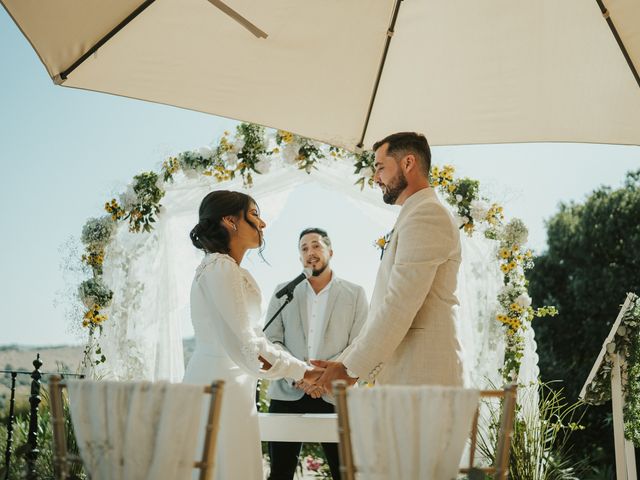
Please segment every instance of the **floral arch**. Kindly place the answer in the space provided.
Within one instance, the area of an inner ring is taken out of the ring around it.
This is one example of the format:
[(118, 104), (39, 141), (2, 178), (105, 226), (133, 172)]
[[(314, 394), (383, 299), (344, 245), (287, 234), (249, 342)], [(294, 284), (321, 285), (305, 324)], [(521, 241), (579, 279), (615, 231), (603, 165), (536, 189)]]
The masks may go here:
[[(256, 125), (243, 123), (238, 125), (235, 133), (226, 132), (212, 148), (206, 147), (167, 158), (157, 172), (146, 172), (136, 175), (125, 192), (105, 203), (106, 216), (89, 219), (83, 228), (81, 237), (85, 250), (81, 260), (91, 276), (78, 286), (78, 297), (84, 307), (81, 323), (88, 335), (83, 366), (98, 375), (126, 379), (180, 379), (183, 366), (181, 337), (175, 319), (184, 305), (193, 269), (184, 270), (184, 264), (198, 262), (193, 248), (178, 258), (169, 251), (174, 231), (186, 232), (193, 223), (199, 202), (208, 191), (220, 188), (245, 189), (253, 196), (271, 198), (270, 209), (276, 214), (290, 188), (316, 176), (331, 187), (367, 205), (368, 212), (391, 219), (395, 216), (383, 206), (378, 193), (373, 191), (373, 156), (371, 152), (353, 153), (281, 131), (272, 131)], [(496, 384), (519, 377), (521, 381), (535, 380), (538, 374), (532, 323), (533, 318), (557, 314), (553, 306), (533, 310), (527, 290), (526, 271), (533, 266), (531, 250), (526, 249), (527, 228), (518, 218), (505, 223), (503, 208), (480, 194), (479, 182), (468, 178), (456, 178), (453, 166), (432, 166), (431, 183), (452, 210), (463, 233), (463, 273), (459, 294), (464, 297), (461, 307), (461, 334), (474, 375), (468, 381), (478, 386), (489, 381)], [(386, 238), (381, 237), (375, 243), (382, 248)]]

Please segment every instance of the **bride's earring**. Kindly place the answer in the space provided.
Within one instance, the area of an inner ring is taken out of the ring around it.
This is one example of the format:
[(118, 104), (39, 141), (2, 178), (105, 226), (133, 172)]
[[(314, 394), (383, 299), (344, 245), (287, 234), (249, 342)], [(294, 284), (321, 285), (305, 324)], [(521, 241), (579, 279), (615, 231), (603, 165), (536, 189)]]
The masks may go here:
[(236, 224), (232, 224), (233, 230), (236, 231), (237, 231), (237, 226)]

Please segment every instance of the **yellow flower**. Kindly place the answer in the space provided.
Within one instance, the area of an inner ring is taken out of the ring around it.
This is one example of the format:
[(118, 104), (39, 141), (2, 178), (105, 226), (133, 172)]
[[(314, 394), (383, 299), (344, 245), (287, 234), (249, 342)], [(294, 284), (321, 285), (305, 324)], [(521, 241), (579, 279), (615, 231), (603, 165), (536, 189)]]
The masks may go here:
[(271, 151), (275, 154), (278, 154), (280, 151), (281, 150), (277, 147), (276, 147)]
[(387, 242), (385, 238), (383, 236), (376, 241), (376, 245), (381, 248), (384, 248)]
[(504, 259), (508, 259), (510, 255), (510, 251), (508, 249), (504, 248), (500, 250), (500, 257)]
[(229, 136), (230, 134), (231, 133), (227, 130), (226, 129), (223, 133), (224, 136)]
[(501, 271), (506, 274), (507, 273), (510, 271), (510, 267), (509, 264), (501, 264), (500, 267)]
[(513, 261), (509, 262), (509, 264), (510, 270), (515, 269), (517, 267), (517, 263), (514, 261)]
[(455, 191), (456, 187), (454, 184), (449, 184), (448, 189), (450, 193), (453, 193)]
[(473, 223), (469, 222), (464, 225), (463, 228), (465, 232), (465, 233), (469, 234), (473, 233), (474, 227)]
[(519, 256), (518, 254), (516, 258), (518, 262), (523, 262), (524, 258), (524, 256), (520, 254)]
[(518, 312), (521, 306), (514, 302), (510, 306), (510, 310)]

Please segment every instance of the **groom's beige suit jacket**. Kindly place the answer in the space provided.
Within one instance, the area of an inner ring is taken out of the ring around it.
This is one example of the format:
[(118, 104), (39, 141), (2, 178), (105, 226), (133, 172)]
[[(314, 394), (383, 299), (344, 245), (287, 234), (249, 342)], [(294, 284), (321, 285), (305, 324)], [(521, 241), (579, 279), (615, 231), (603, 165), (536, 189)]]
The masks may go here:
[(411, 195), (402, 207), (381, 261), (366, 323), (360, 334), (339, 358), (346, 367), (362, 379), (384, 384), (429, 384), (461, 386), (463, 382), (461, 347), (456, 329), (455, 313), (458, 303), (455, 293), (461, 257), (460, 234), (451, 215), (438, 199), (433, 188), (425, 188)]

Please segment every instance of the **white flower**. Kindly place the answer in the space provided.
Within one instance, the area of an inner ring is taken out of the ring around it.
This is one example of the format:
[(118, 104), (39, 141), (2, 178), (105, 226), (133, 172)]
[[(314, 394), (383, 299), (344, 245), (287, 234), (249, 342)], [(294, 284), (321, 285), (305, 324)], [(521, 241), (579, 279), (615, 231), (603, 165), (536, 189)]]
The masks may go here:
[(186, 178), (191, 179), (197, 178), (199, 177), (199, 173), (196, 169), (190, 168), (186, 168), (188, 169), (183, 169), (183, 172)]
[(501, 233), (501, 240), (508, 245), (523, 245), (527, 243), (528, 237), (528, 230), (526, 226), (523, 221), (517, 218), (514, 218), (506, 225)]
[(260, 156), (260, 157), (259, 161), (255, 164), (255, 169), (262, 174), (265, 174), (269, 172), (271, 166), (271, 162), (270, 159), (269, 159), (264, 156)]
[(198, 148), (198, 154), (203, 157), (203, 158), (208, 159), (212, 157), (214, 153), (212, 149), (206, 146), (205, 146)]
[(297, 160), (298, 148), (292, 144), (285, 144), (282, 149), (282, 157), (285, 163), (290, 164), (295, 164)]
[(618, 329), (617, 330), (617, 334), (621, 336), (625, 336), (626, 334), (626, 328), (624, 325), (620, 325)]
[(456, 216), (456, 220), (459, 228), (463, 226), (469, 222), (469, 218), (465, 216), (459, 217), (461, 216)]
[(488, 203), (480, 199), (476, 199), (470, 202), (470, 212), (472, 217), (477, 221), (481, 221), (485, 219), (488, 213), (490, 207), (489, 207)]
[(137, 195), (133, 189), (133, 187), (130, 183), (127, 187), (126, 191), (120, 195), (120, 203), (125, 210), (130, 210), (133, 205), (140, 203)]
[(238, 152), (241, 151), (245, 144), (245, 141), (243, 137), (238, 137), (233, 144), (233, 147), (234, 151)]
[(225, 164), (228, 169), (233, 170), (237, 167), (238, 163), (238, 158), (236, 154), (229, 152), (225, 152), (221, 157)]
[(528, 308), (531, 305), (532, 301), (531, 297), (526, 293), (522, 293), (515, 299), (515, 303), (524, 308)]
[(457, 202), (461, 202), (463, 199), (462, 195), (458, 194), (455, 197)]
[(606, 349), (608, 353), (614, 353), (616, 350), (616, 344), (613, 342), (611, 342), (606, 345)]

